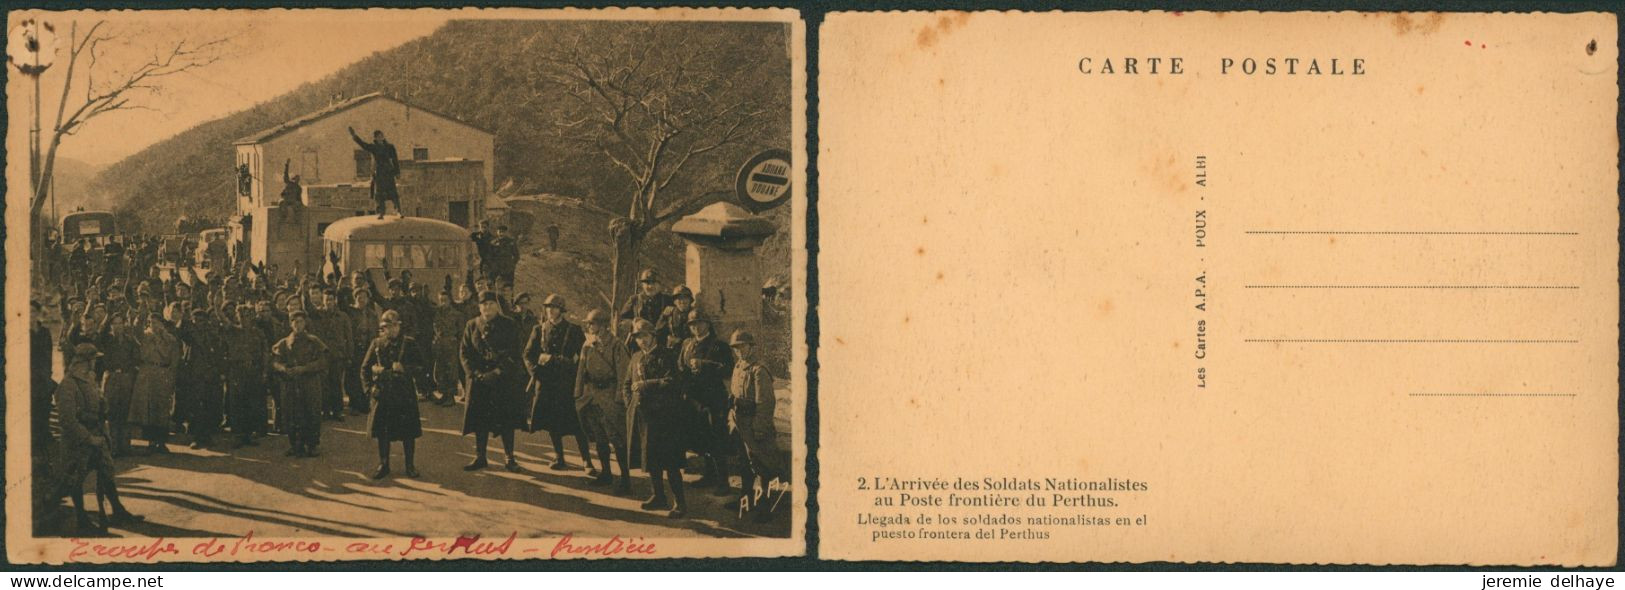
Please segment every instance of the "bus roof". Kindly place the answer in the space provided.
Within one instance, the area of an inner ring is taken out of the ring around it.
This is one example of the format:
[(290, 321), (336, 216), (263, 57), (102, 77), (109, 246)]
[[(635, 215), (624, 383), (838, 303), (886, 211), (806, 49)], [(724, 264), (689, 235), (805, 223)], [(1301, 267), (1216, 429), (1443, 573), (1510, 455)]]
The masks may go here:
[(411, 240), (464, 241), (469, 239), (470, 231), (453, 223), (434, 219), (417, 217), (387, 217), (379, 220), (376, 216), (357, 216), (338, 220), (330, 224), (323, 233), (323, 239), (338, 242), (356, 240), (378, 241), (387, 240)]

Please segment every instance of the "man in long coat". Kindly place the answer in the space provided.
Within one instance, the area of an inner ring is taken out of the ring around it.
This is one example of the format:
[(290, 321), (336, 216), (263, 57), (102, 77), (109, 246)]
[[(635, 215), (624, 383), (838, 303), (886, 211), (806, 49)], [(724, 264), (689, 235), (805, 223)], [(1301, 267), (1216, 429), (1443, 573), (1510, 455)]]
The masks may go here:
[(157, 314), (150, 314), (145, 323), (144, 331), (138, 339), (140, 343), (138, 364), (128, 418), (130, 425), (140, 427), (152, 453), (168, 454), (167, 441), (170, 433), (175, 405), (175, 376), (181, 356), (180, 340), (172, 333), (169, 323)]
[(433, 337), (431, 346), (433, 357), (433, 380), (440, 405), (447, 406), (454, 404), (461, 387), (461, 367), (458, 357), (459, 336), (468, 319), (462, 309), (451, 304), (449, 293), (443, 291), (437, 295), (438, 305), (434, 308)]
[(517, 473), (520, 469), (514, 451), (514, 432), (525, 425), (524, 374), (520, 360), (521, 350), (520, 336), (515, 321), (501, 314), (501, 304), (493, 291), (480, 294), (480, 315), (466, 323), (459, 345), (459, 355), (467, 382), (468, 399), (462, 433), (475, 435), (475, 459), (463, 469), (470, 472), (488, 466), (486, 454), (489, 436), (494, 433), (501, 437), (506, 457), (506, 470)]
[(734, 362), (733, 354), (728, 345), (714, 335), (709, 319), (697, 309), (690, 311), (688, 326), (691, 337), (684, 341), (678, 361), (682, 391), (689, 402), (694, 405), (696, 421), (691, 440), (691, 447), (706, 457), (706, 471), (702, 479), (694, 483), (698, 487), (716, 486), (715, 495), (727, 495), (731, 493), (727, 460), (732, 448), (727, 442), (728, 384)]
[[(365, 349), (377, 334), (383, 309), (372, 301), (372, 290), (369, 283), (363, 285), (356, 281), (352, 281), (358, 285), (351, 289), (351, 307), (345, 310), (352, 323), (351, 338), (355, 355), (349, 358), (359, 359), (365, 354)], [(345, 371), (345, 389), (349, 399), (350, 413), (355, 416), (366, 412), (370, 403), (354, 371)]]
[[(630, 355), (625, 346), (610, 334), (608, 314), (595, 309), (586, 316), (586, 334), (577, 366), (574, 395), (575, 406), (582, 427), (588, 439), (597, 446), (601, 470), (592, 485), (616, 485), (615, 492), (619, 495), (630, 494), (630, 481), (627, 442), (627, 407), (623, 385), (630, 363)], [(610, 471), (610, 453), (613, 449), (621, 478), (616, 481)]]
[(273, 345), (271, 352), (271, 369), (280, 376), (282, 400), (287, 410), (287, 427), (290, 443), (286, 456), (299, 457), (313, 457), (318, 455), (320, 432), (321, 389), (324, 383), (323, 371), (332, 355), (326, 345), (308, 331), (308, 313), (296, 310), (290, 316), (290, 334)]
[(256, 322), (253, 304), (243, 303), (233, 307), (228, 304), (222, 314), (229, 314), (231, 320), (224, 328), (228, 413), (231, 431), (238, 446), (257, 446), (254, 436), (264, 430), (266, 423), (266, 358), (270, 348), (270, 340)]
[(189, 319), (178, 331), (186, 350), (181, 366), (179, 387), (186, 394), (184, 398), (188, 431), (193, 437), (192, 448), (202, 448), (212, 443), (213, 437), (219, 431), (224, 415), (224, 381), (221, 361), (224, 347), (220, 331), (202, 307), (191, 310)]
[[(641, 416), (643, 464), (649, 475), (653, 496), (641, 506), (646, 510), (670, 510), (669, 517), (680, 518), (686, 514), (686, 504), (681, 473), (686, 449), (683, 432), (687, 427), (688, 405), (675, 386), (678, 376), (676, 360), (669, 348), (661, 346), (654, 336), (653, 324), (640, 318), (633, 322), (632, 336), (637, 340), (639, 350), (632, 356), (625, 386), (632, 396), (634, 412)], [(671, 495), (669, 500), (662, 480), (670, 487)]]
[(330, 289), (323, 289), (312, 300), (315, 310), (310, 312), (311, 332), (327, 346), (330, 352), (328, 370), (324, 372), (322, 414), (329, 419), (342, 421), (345, 413), (344, 384), (347, 375), (356, 365), (353, 359), (360, 358), (351, 354), (356, 345), (350, 316), (337, 308), (336, 294)]
[(544, 302), (545, 320), (531, 331), (523, 356), (530, 378), (529, 432), (548, 431), (555, 454), (552, 470), (569, 470), (563, 445), (564, 436), (575, 436), (578, 448), (589, 471), (594, 471), (575, 406), (574, 394), (577, 365), (586, 336), (581, 328), (565, 319), (565, 303), (562, 297), (552, 293)]
[(400, 199), (396, 186), (396, 178), (400, 173), (398, 153), (394, 145), (387, 141), (383, 132), (379, 130), (373, 131), (373, 140), (370, 144), (362, 140), (351, 127), (347, 129), (353, 141), (372, 156), (373, 168), (371, 183), (371, 195), (376, 205), (379, 219), (384, 219), (386, 202), (394, 202), (397, 216), (402, 215)]
[(381, 334), (371, 341), (360, 365), (359, 375), (366, 390), (374, 400), (368, 431), (377, 440), (380, 464), (373, 474), (373, 479), (381, 479), (390, 473), (390, 444), (398, 440), (403, 445), (405, 474), (414, 478), (420, 476), (415, 467), (415, 442), (422, 434), (419, 411), (413, 382), (424, 366), (424, 360), (414, 338), (404, 335), (399, 314), (393, 310), (384, 312), (380, 319)]

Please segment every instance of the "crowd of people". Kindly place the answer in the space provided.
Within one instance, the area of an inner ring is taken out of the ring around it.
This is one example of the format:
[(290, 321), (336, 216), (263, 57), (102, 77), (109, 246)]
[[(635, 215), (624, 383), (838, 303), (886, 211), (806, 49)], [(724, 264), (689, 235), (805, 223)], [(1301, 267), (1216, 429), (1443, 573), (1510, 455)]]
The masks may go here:
[[(377, 444), (376, 480), (392, 476), (392, 449), (402, 448), (401, 475), (420, 478), (414, 442), (423, 434), (420, 405), (463, 406), (462, 435), (473, 435), (475, 458), (464, 471), (488, 469), (487, 446), (493, 436), (503, 445), (503, 469), (521, 471), (514, 448), (518, 432), (546, 433), (553, 445), (552, 471), (586, 470), (592, 484), (618, 495), (634, 494), (633, 468), (646, 472), (650, 493), (642, 508), (684, 518), (689, 510), (682, 473), (693, 455), (704, 474), (693, 486), (740, 499), (742, 517), (768, 521), (776, 503), (763, 501), (789, 473), (787, 455), (776, 447), (774, 379), (759, 359), (752, 333), (719, 334), (684, 285), (665, 290), (651, 270), (641, 272), (638, 291), (617, 311), (589, 310), (578, 325), (562, 297), (549, 294), (535, 311), (528, 293), (514, 293), (511, 268), (495, 255), (457, 284), (427, 285), (415, 282), (409, 271), (385, 273), (381, 289), (369, 274), (283, 276), (259, 266), (222, 264), (228, 271), (196, 275), (155, 272), (153, 240), (133, 240), (135, 246), (97, 252), (103, 262), (72, 267), (32, 302), (33, 431), (36, 454), (52, 456), (49, 490), (36, 496), (42, 514), (61, 509), (62, 496), (71, 498), (77, 526), (100, 527), (137, 518), (118, 499), (113, 465), (125, 456), (169, 453), (178, 439), (195, 448), (237, 449), (284, 437), (289, 460), (323, 457), (322, 422), (366, 416), (368, 431)], [(83, 482), (94, 472), (97, 494), (113, 507), (113, 514), (91, 523), (82, 501)], [(574, 439), (583, 465), (575, 467), (566, 455), (565, 439)], [(64, 369), (60, 383), (53, 377), (52, 355), (60, 353)], [(507, 248), (502, 233), (484, 240)]]

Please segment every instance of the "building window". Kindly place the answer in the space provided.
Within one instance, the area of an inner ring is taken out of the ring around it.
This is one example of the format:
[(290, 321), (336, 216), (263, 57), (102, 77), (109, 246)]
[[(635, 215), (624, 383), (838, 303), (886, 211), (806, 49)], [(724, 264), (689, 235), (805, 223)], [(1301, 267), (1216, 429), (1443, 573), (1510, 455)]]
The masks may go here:
[(383, 268), (384, 266), (386, 251), (386, 245), (379, 243), (366, 243), (364, 249), (362, 267), (370, 269), (375, 268)]
[(412, 151), (412, 160), (424, 161), (429, 159), (429, 149), (425, 147), (414, 147)]
[(355, 177), (358, 179), (371, 178), (373, 174), (373, 163), (371, 155), (368, 151), (362, 149), (358, 149), (354, 151), (355, 167)]

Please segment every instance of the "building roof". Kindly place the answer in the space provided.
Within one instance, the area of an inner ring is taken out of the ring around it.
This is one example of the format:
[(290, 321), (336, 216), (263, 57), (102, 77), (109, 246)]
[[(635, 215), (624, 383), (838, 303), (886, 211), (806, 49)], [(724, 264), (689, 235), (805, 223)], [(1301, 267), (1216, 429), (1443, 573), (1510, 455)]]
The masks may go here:
[(428, 218), (387, 216), (382, 220), (373, 215), (343, 218), (330, 224), (323, 233), (323, 238), (330, 241), (363, 240), (468, 240), (470, 233), (465, 228), (449, 222)]
[(374, 92), (332, 104), (325, 108), (301, 116), (281, 124), (235, 141), (233, 145), (249, 145), (261, 143), (277, 137), (330, 116), (378, 99), (386, 99), (448, 120), (488, 134), (495, 135), (492, 131), (471, 124), (456, 117), (407, 103), (378, 92)]

